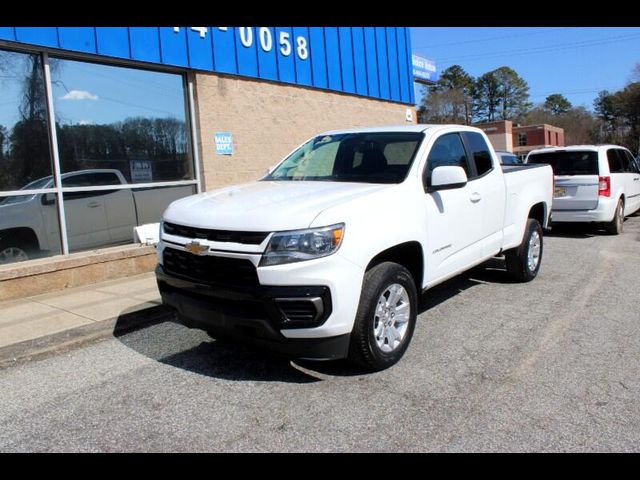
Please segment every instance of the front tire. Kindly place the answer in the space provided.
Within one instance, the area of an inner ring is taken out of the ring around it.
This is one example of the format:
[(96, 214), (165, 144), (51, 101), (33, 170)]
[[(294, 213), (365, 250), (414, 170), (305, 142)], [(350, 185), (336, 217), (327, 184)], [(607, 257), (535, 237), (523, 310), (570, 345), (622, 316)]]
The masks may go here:
[(534, 279), (537, 275), (539, 271), (541, 263), (543, 250), (543, 231), (541, 225), (537, 220), (529, 218), (526, 225), (524, 237), (522, 243), (517, 247), (509, 250), (505, 252), (505, 259), (508, 274), (517, 281), (522, 282), (528, 282)]
[(18, 242), (10, 240), (0, 241), (0, 265), (14, 263), (29, 260), (32, 256), (30, 251), (25, 249)]
[(400, 360), (409, 346), (415, 327), (417, 315), (417, 294), (414, 279), (406, 268), (398, 264), (390, 262), (383, 262), (373, 267), (365, 273), (359, 306), (351, 336), (349, 351), (349, 360), (369, 370), (378, 371), (388, 368)]
[(620, 199), (617, 205), (612, 221), (605, 224), (605, 228), (608, 233), (612, 235), (618, 235), (623, 232), (624, 216), (624, 203), (622, 199)]

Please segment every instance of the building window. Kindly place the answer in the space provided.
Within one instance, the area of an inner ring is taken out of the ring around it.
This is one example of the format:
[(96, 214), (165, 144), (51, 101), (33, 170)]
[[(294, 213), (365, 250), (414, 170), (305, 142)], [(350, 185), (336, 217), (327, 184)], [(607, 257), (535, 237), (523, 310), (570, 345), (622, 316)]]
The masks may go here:
[[(174, 200), (195, 193), (197, 189), (190, 143), (184, 76), (180, 74), (93, 63), (35, 54), (0, 50), (0, 247), (0, 264), (64, 253), (133, 242), (134, 226), (158, 222), (163, 211)], [(49, 139), (52, 135), (47, 106), (43, 62), (48, 62), (51, 75), (50, 87), (58, 150), (51, 152)], [(61, 185), (56, 185), (53, 173), (55, 161), (59, 162)], [(66, 231), (61, 231), (60, 212), (64, 212)]]
[[(41, 55), (0, 50), (0, 264), (42, 257), (61, 253), (61, 240), (57, 233), (58, 223), (57, 199), (53, 188), (51, 151), (49, 141), (44, 73)], [(12, 191), (30, 191), (28, 194), (7, 194)]]
[(88, 169), (113, 169), (119, 171), (128, 183), (142, 183), (193, 179), (193, 170), (187, 146), (186, 110), (182, 76), (177, 74), (151, 71), (61, 59), (51, 58), (53, 93), (61, 167), (63, 173)]
[(558, 146), (559, 144), (559, 133), (557, 132), (555, 132), (555, 145)]
[(525, 132), (522, 132), (518, 133), (518, 146), (527, 146), (527, 133)]

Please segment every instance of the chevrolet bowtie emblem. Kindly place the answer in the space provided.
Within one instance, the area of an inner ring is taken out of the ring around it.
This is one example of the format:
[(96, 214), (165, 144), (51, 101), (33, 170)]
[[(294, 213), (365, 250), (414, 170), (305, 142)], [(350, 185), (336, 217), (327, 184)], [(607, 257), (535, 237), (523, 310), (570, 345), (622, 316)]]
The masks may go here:
[(193, 242), (187, 243), (184, 247), (186, 251), (192, 254), (197, 255), (204, 255), (208, 252), (209, 248), (208, 246), (200, 244), (199, 242), (195, 241)]

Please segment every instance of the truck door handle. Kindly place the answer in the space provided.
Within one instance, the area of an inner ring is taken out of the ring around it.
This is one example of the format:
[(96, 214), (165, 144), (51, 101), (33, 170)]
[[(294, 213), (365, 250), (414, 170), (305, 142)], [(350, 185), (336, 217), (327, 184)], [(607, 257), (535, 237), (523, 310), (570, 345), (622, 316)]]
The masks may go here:
[(476, 203), (480, 201), (481, 200), (481, 196), (480, 193), (476, 192), (473, 192), (470, 197), (471, 202)]
[(87, 207), (90, 208), (95, 208), (100, 206), (101, 204), (98, 202), (94, 202), (87, 204)]

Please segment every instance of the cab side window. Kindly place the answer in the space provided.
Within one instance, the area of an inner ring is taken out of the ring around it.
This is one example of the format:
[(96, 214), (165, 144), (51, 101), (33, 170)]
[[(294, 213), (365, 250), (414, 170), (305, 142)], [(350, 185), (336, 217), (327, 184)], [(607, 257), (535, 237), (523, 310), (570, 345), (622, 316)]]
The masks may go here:
[(474, 166), (475, 164), (476, 176), (479, 177), (492, 170), (493, 168), (493, 164), (489, 147), (483, 136), (481, 134), (474, 132), (463, 132), (462, 135), (463, 135), (471, 156)]
[(443, 135), (436, 140), (433, 145), (427, 158), (427, 163), (423, 178), (426, 186), (431, 186), (431, 174), (435, 168), (441, 166), (458, 166), (463, 168), (468, 177), (469, 173), (468, 160), (461, 137), (457, 132)]

